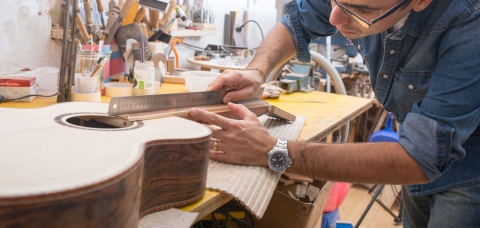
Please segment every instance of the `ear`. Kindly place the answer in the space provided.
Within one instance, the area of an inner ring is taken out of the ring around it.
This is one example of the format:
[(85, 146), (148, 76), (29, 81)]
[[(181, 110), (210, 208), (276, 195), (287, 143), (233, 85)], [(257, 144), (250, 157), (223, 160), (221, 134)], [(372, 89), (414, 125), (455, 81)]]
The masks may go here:
[(418, 12), (424, 10), (425, 8), (429, 6), (429, 4), (433, 1), (431, 0), (414, 0), (413, 5), (412, 3), (413, 9), (414, 11)]

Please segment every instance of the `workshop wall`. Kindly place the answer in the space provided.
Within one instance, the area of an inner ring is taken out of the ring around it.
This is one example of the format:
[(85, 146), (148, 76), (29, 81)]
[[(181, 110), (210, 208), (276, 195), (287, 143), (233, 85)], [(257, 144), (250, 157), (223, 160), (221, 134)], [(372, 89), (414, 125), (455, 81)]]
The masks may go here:
[[(222, 0), (208, 0), (208, 3), (211, 7), (211, 9), (216, 15), (215, 23), (217, 27), (217, 35), (215, 36), (195, 37), (185, 38), (185, 42), (201, 47), (205, 47), (209, 44), (223, 44), (224, 30), (224, 15), (232, 11), (236, 11), (240, 16), (236, 19), (242, 21), (244, 12), (248, 10), (248, 18), (257, 22), (262, 29), (265, 36), (274, 26), (277, 22), (277, 17), (276, 0), (257, 0), (229, 1), (225, 4), (228, 1)], [(247, 38), (247, 43), (249, 48), (255, 48), (259, 46), (262, 40), (261, 34), (259, 28), (253, 23), (248, 23)], [(181, 59), (181, 68), (200, 70), (200, 67), (189, 64), (186, 59), (188, 57), (193, 57), (195, 51), (182, 45), (178, 45), (179, 55)], [(173, 52), (172, 54), (169, 56), (173, 56)], [(242, 23), (237, 24), (241, 25)]]
[[(34, 69), (43, 66), (47, 66), (60, 67), (61, 49), (61, 41), (51, 39), (51, 28), (52, 24), (62, 25), (61, 20), (62, 14), (60, 10), (60, 5), (64, 0), (0, 0), (0, 75), (11, 74), (19, 71), (24, 68)], [(249, 19), (257, 21), (261, 27), (265, 36), (277, 22), (277, 17), (276, 0), (254, 0), (232, 1), (229, 0), (227, 5), (225, 0), (208, 0), (208, 4), (216, 15), (217, 35), (215, 36), (196, 37), (186, 38), (184, 41), (197, 46), (204, 47), (209, 44), (223, 44), (223, 39), (224, 15), (232, 11), (236, 11), (240, 13), (240, 21), (243, 17), (243, 11), (248, 10)], [(248, 47), (253, 48), (258, 47), (262, 39), (258, 27), (253, 23), (249, 23), (247, 32), (248, 34), (247, 41)], [(194, 50), (180, 45), (178, 47), (181, 60), (181, 67), (191, 69), (200, 69), (198, 67), (188, 64), (185, 58), (194, 56)], [(105, 6), (109, 0), (103, 0)]]
[(0, 75), (11, 74), (27, 67), (33, 69), (43, 66), (49, 66), (60, 67), (61, 45), (61, 41), (55, 41), (50, 38), (51, 22), (51, 18), (49, 12), (51, 5), (49, 0), (1, 0), (0, 5)]

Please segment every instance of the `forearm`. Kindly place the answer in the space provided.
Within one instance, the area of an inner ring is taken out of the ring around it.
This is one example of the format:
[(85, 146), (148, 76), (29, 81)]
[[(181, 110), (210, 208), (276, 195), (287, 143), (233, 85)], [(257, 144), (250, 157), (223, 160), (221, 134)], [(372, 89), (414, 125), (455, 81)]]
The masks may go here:
[(421, 169), (399, 143), (366, 143), (344, 144), (327, 144), (296, 142), (289, 142), (289, 152), (293, 161), (292, 165), (287, 171), (305, 175), (320, 180), (329, 180), (351, 182), (378, 183), (389, 184), (412, 184), (427, 183), (427, 178)]
[(267, 75), (274, 69), (284, 63), (295, 55), (296, 51), (295, 45), (293, 39), (288, 31), (282, 23), (277, 23), (273, 29), (269, 32), (264, 41), (260, 46), (256, 53), (254, 58), (248, 67), (249, 68), (257, 68), (261, 71)]

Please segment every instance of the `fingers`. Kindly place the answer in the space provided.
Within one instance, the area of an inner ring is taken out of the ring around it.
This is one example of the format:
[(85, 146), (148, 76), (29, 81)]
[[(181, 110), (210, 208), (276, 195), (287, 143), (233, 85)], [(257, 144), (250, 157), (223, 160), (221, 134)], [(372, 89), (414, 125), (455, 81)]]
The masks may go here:
[(224, 163), (237, 164), (241, 164), (238, 160), (231, 156), (228, 156), (227, 154), (219, 152), (216, 152), (212, 150), (210, 150), (209, 154), (210, 158), (216, 161), (222, 162)]
[(252, 98), (254, 94), (253, 89), (250, 87), (246, 88), (241, 88), (238, 90), (229, 92), (224, 96), (223, 101), (224, 103), (233, 102), (251, 99)]
[(212, 82), (208, 86), (207, 91), (210, 91), (222, 89), (225, 87), (235, 88), (238, 90), (227, 93), (222, 101), (225, 103), (251, 99), (255, 94), (258, 88), (261, 84), (261, 82), (256, 80), (251, 74), (251, 72), (240, 71), (230, 70), (226, 70)]
[(227, 148), (227, 145), (220, 140), (217, 140), (213, 139), (211, 144), (211, 148), (209, 152), (209, 155), (211, 159), (221, 162), (228, 163), (237, 164), (241, 164), (240, 159), (237, 158), (235, 153), (233, 152), (227, 154), (224, 150), (227, 151), (231, 148)]
[[(222, 129), (228, 130), (232, 124), (236, 120), (229, 119), (211, 112), (206, 111), (202, 109), (192, 108), (188, 113), (193, 117), (203, 121), (209, 124), (218, 126)], [(235, 104), (230, 102), (229, 101), (228, 106), (230, 110), (240, 116), (242, 120), (253, 121), (259, 121), (256, 115), (243, 105), (239, 104)]]
[(235, 104), (230, 102), (228, 104), (229, 109), (233, 112), (237, 114), (242, 120), (257, 121), (258, 121), (258, 119), (255, 113), (251, 112), (248, 108), (243, 105), (239, 104)]
[(203, 121), (211, 125), (215, 125), (220, 127), (223, 129), (228, 129), (229, 127), (230, 122), (235, 121), (221, 116), (214, 113), (209, 112), (202, 109), (195, 108), (191, 108), (189, 112), (190, 115), (195, 118)]
[(228, 156), (227, 156), (221, 147), (225, 149), (227, 148), (224, 148), (225, 144), (221, 145), (222, 140), (212, 139), (209, 154), (210, 158), (211, 158), (217, 161), (223, 162), (227, 162), (231, 163), (230, 160), (233, 160)]
[(213, 81), (210, 83), (207, 89), (207, 91), (211, 91), (223, 89), (224, 85), (236, 85), (240, 83), (241, 83), (242, 79), (241, 77), (237, 76), (234, 72), (227, 69), (219, 76)]

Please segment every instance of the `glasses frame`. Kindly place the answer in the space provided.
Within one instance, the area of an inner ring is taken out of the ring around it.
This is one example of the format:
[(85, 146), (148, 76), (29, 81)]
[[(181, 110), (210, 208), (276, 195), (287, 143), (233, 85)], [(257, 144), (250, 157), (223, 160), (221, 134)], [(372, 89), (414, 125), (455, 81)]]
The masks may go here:
[(374, 24), (390, 15), (396, 11), (402, 6), (409, 1), (405, 0), (402, 0), (390, 9), (384, 13), (377, 17), (369, 21), (363, 18), (342, 4), (337, 1), (339, 0), (333, 0), (335, 4), (341, 8), (348, 16), (362, 25), (363, 27), (368, 28)]

